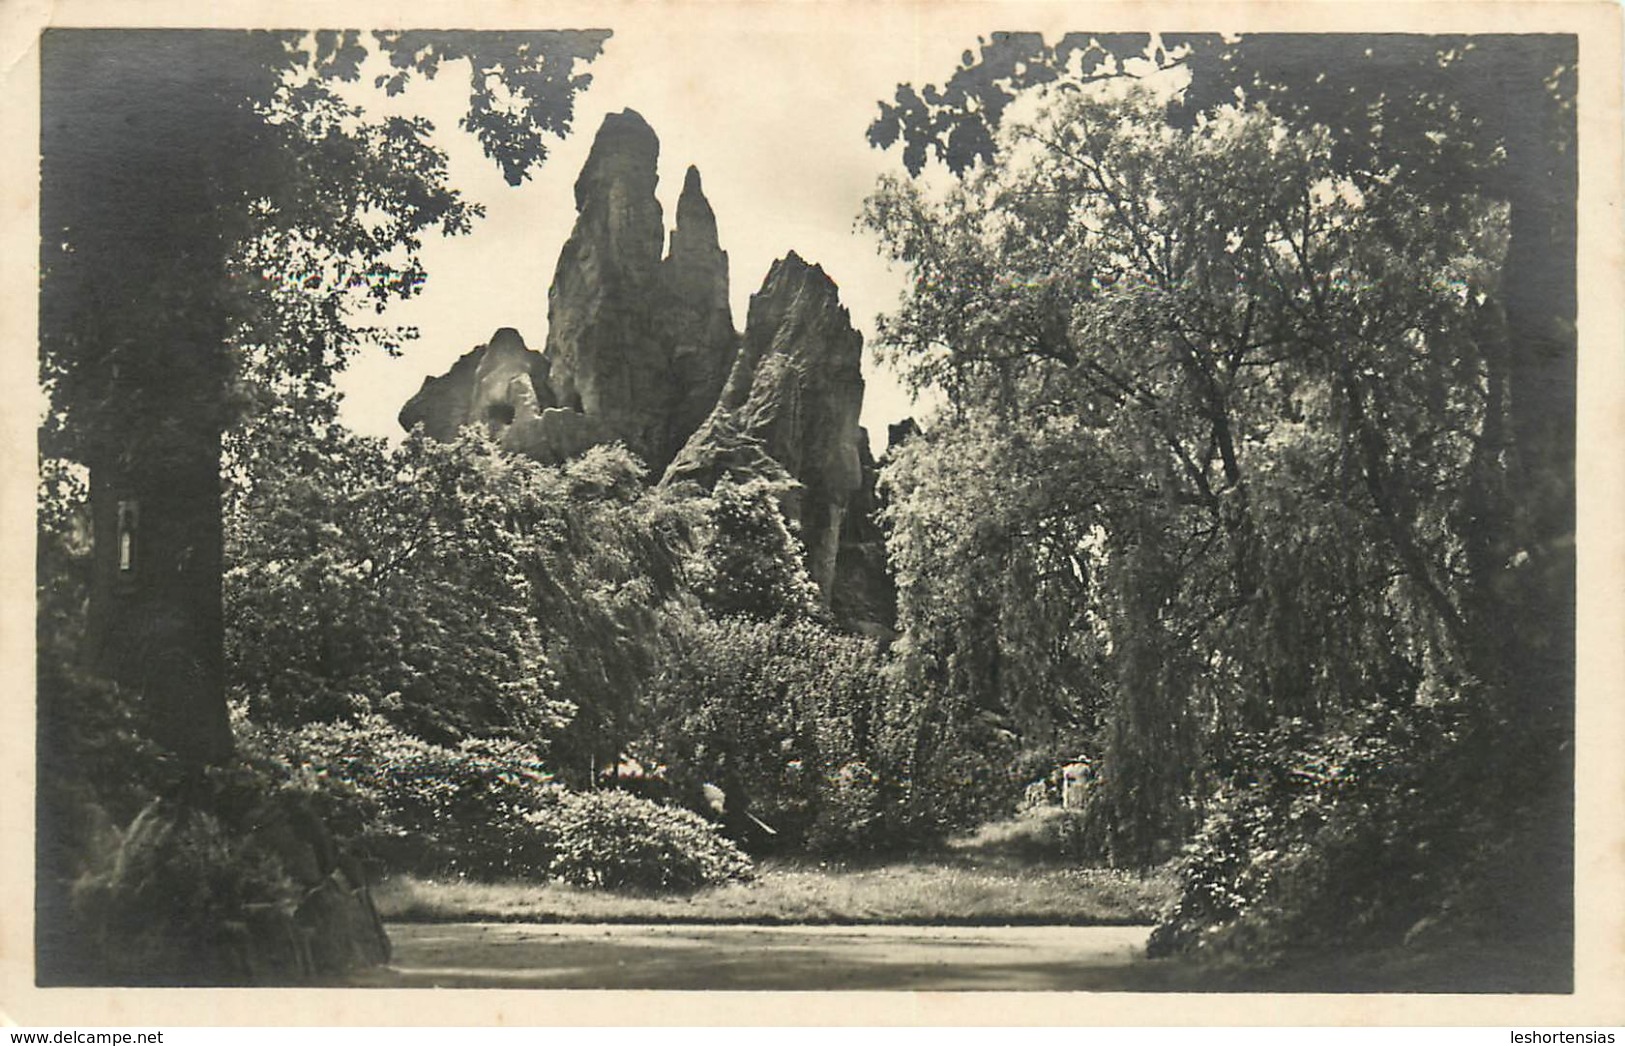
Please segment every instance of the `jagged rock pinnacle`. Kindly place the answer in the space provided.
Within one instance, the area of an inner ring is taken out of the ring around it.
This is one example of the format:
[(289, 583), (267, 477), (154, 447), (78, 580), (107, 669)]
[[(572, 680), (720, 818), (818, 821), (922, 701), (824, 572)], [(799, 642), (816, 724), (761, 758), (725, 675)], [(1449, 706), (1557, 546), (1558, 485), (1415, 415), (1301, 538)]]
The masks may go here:
[[(656, 196), (660, 141), (641, 115), (630, 109), (605, 117), (575, 184), (576, 223), (559, 256), (549, 295), (549, 327), (545, 352), (530, 351), (517, 331), (504, 327), (439, 378), (430, 378), (401, 412), (402, 425), (422, 424), (434, 438), (451, 439), (462, 424), (483, 424), (505, 447), (554, 463), (596, 444), (619, 440), (643, 458), (662, 483), (713, 483), (723, 475), (769, 474), (794, 481), (782, 507), (800, 526), (811, 576), (844, 619), (886, 629), (891, 618), (882, 538), (872, 520), (874, 470), (858, 420), (863, 400), (862, 342), (829, 274), (792, 250), (774, 262), (750, 304), (744, 334), (735, 332), (729, 301), (729, 260), (697, 167), (686, 168), (667, 251), (663, 210)], [(837, 584), (860, 594), (844, 602), (837, 592)]]

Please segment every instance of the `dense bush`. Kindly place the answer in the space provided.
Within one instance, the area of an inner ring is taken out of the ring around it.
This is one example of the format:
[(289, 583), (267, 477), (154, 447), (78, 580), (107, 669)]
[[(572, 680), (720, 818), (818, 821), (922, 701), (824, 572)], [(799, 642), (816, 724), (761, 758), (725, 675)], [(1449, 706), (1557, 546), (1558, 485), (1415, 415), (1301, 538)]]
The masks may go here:
[(887, 822), (881, 776), (861, 760), (842, 764), (820, 782), (817, 791), (817, 814), (806, 835), (806, 846), (814, 852), (845, 853), (879, 850), (887, 847), (889, 830), (897, 826)]
[(728, 619), (691, 621), (681, 643), (652, 684), (649, 743), (678, 798), (699, 805), (704, 785), (720, 788), (725, 798), (722, 812), (729, 834), (756, 849), (878, 849), (906, 844), (926, 818), (910, 784), (914, 707), (894, 690), (883, 656), (872, 641), (839, 634), (813, 621)]
[(41, 658), (38, 667), (38, 693), (39, 769), (42, 785), (87, 790), (109, 804), (108, 813), (121, 823), (128, 823), (151, 799), (173, 786), (179, 771), (171, 754), (149, 739), (150, 726), (141, 706), (130, 693), (105, 679), (64, 665), (55, 659)]
[(39, 854), (37, 896), (40, 983), (200, 984), (304, 982), (385, 958), (388, 944), (371, 905), (363, 870), (348, 848), (345, 827), (359, 828), (362, 799), (347, 786), (246, 747), (225, 765), (188, 764), (149, 739), (145, 718), (126, 690), (48, 661), (40, 676)]
[(1092, 449), (1070, 426), (1036, 424), (1036, 415), (1024, 416), (1018, 425), (974, 411), (944, 419), (889, 454), (879, 482), (886, 498), (887, 556), (897, 580), (900, 637), (892, 650), (904, 683), (917, 704), (917, 762), (937, 799), (932, 812), (947, 828), (963, 828), (1013, 814), (1028, 783), (1054, 766), (1021, 765), (1026, 752), (1041, 748), (1065, 759), (1098, 733), (1109, 675), (1099, 614), (1090, 609), (1092, 572), (1078, 556), (1096, 540), (1078, 503), (1100, 494), (1089, 482)]
[(332, 822), (353, 827), (364, 851), (382, 870), (466, 876), (482, 879), (542, 877), (553, 858), (557, 828), (547, 811), (558, 802), (558, 792), (534, 750), (513, 741), (465, 740), (453, 746), (436, 745), (412, 736), (374, 715), (356, 723), (311, 724), (294, 731), (279, 731), (238, 722), (241, 740), (318, 785)]
[(934, 837), (1010, 816), (1016, 811), (1029, 783), (1019, 764), (1018, 738), (1009, 727), (1008, 718), (942, 686), (923, 683), (920, 695), (909, 695), (910, 712), (903, 775), (908, 780), (906, 819), (914, 832)]
[(241, 720), (237, 729), (244, 742), (281, 764), (290, 778), (310, 782), (329, 822), (354, 825), (360, 845), (380, 871), (466, 877), (480, 880), (561, 878), (580, 885), (658, 889), (689, 888), (748, 875), (749, 861), (700, 816), (616, 791), (579, 793), (556, 785), (533, 750), (514, 742), (466, 740), (453, 747), (432, 744), (406, 734), (376, 715), (354, 724), (312, 724), (291, 732), (260, 728)]
[(196, 984), (241, 981), (248, 965), (233, 953), (246, 952), (253, 934), (256, 948), (279, 951), (280, 964), (297, 969), (301, 942), (289, 918), (296, 912), (301, 892), (279, 857), (203, 811), (153, 802), (124, 831), (106, 866), (81, 878), (73, 888), (73, 905), (78, 925), (89, 934), (92, 950), (106, 961), (115, 980), (142, 983)]
[(577, 885), (652, 890), (688, 889), (751, 877), (751, 861), (707, 821), (690, 811), (659, 804), (623, 792), (613, 790), (591, 793), (569, 793), (552, 812), (558, 846), (549, 869), (551, 875)]
[[(1151, 939), (1152, 954), (1235, 951), (1256, 958), (1279, 957), (1298, 949), (1348, 945), (1398, 945), (1420, 927), (1440, 925), (1441, 918), (1459, 930), (1490, 917), (1497, 901), (1472, 884), (1484, 881), (1486, 866), (1503, 860), (1521, 786), (1483, 773), (1481, 753), (1488, 748), (1459, 703), (1433, 707), (1374, 707), (1331, 730), (1310, 731), (1302, 720), (1285, 720), (1270, 732), (1240, 739), (1225, 782), (1209, 804), (1202, 826), (1177, 863), (1181, 890), (1176, 906)], [(1538, 911), (1553, 898), (1522, 896), (1513, 903)], [(1485, 801), (1465, 811), (1457, 800), (1465, 789)]]

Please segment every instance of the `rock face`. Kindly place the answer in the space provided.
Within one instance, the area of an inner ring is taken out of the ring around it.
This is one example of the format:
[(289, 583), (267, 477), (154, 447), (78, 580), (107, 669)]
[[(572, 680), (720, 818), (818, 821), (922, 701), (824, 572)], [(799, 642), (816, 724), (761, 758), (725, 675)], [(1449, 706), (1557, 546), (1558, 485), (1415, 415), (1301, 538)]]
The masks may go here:
[(785, 507), (799, 521), (811, 576), (828, 600), (833, 590), (848, 502), (862, 486), (860, 415), (864, 386), (860, 371), (862, 340), (839, 301), (837, 287), (818, 265), (810, 265), (793, 252), (773, 265), (762, 287), (751, 300), (743, 342), (716, 408), (668, 469), (663, 482), (691, 479), (712, 483), (723, 472), (749, 470), (739, 451), (754, 443), (801, 484)]
[(713, 410), (735, 359), (738, 341), (730, 309), (728, 255), (719, 246), (716, 218), (702, 191), (699, 170), (690, 165), (679, 201), (668, 255), (661, 267), (663, 298), (660, 308), (669, 350), (669, 365), (673, 397), (670, 402), (669, 453), (663, 454), (658, 466), (663, 467)]
[(889, 632), (896, 618), (896, 591), (888, 569), (884, 532), (878, 521), (882, 506), (877, 490), (879, 467), (870, 450), (867, 430), (861, 429), (858, 444), (861, 484), (849, 500), (842, 528), (835, 576), (830, 591), (832, 612), (838, 620), (861, 626), (881, 638)]
[(398, 420), (408, 431), (420, 424), (431, 438), (450, 442), (464, 425), (482, 424), (503, 448), (545, 461), (560, 461), (614, 437), (595, 418), (573, 410), (558, 407), (549, 382), (549, 361), (545, 356), (527, 348), (520, 334), (511, 328), (499, 329), (489, 342), (462, 356), (444, 376), (426, 378), (418, 393), (402, 408)]
[(587, 415), (644, 459), (654, 473), (660, 472), (709, 413), (728, 371), (736, 340), (728, 304), (728, 262), (718, 243), (716, 219), (702, 189), (698, 170), (690, 166), (680, 198), (670, 254), (662, 260), (665, 237), (662, 208), (655, 195), (659, 141), (641, 116), (629, 110), (606, 117), (575, 187), (578, 220), (561, 253), (549, 296), (548, 377), (558, 405)]
[(558, 404), (594, 418), (655, 468), (668, 437), (664, 403), (670, 395), (668, 358), (652, 314), (666, 232), (661, 207), (655, 196), (658, 140), (639, 114), (628, 111), (606, 117), (575, 186), (577, 222), (561, 252), (549, 296), (549, 329), (546, 347), (550, 384)]
[(549, 329), (544, 353), (528, 350), (518, 332), (505, 328), (459, 360), (445, 376), (429, 378), (400, 414), (403, 427), (422, 424), (430, 437), (449, 441), (464, 425), (481, 424), (506, 448), (548, 462), (559, 462), (593, 445), (619, 440), (640, 456), (663, 484), (692, 480), (708, 487), (724, 474), (785, 476), (797, 481), (784, 510), (800, 524), (810, 573), (839, 619), (891, 622), (894, 600), (884, 573), (884, 545), (872, 516), (874, 468), (859, 421), (863, 395), (861, 341), (830, 277), (792, 252), (775, 263), (750, 303), (744, 335), (735, 332), (729, 301), (729, 264), (697, 169), (689, 166), (676, 208), (674, 229), (666, 253), (663, 211), (656, 195), (659, 140), (641, 116), (630, 110), (606, 117), (575, 186), (577, 221), (560, 255), (549, 297)]
[(859, 444), (862, 483), (849, 502), (842, 533), (836, 576), (831, 592), (834, 617), (880, 639), (892, 635), (897, 615), (897, 591), (888, 566), (884, 531), (879, 522), (885, 503), (878, 488), (879, 470), (901, 445), (921, 432), (911, 417), (888, 425), (888, 444), (880, 463), (872, 457), (867, 431), (863, 431)]

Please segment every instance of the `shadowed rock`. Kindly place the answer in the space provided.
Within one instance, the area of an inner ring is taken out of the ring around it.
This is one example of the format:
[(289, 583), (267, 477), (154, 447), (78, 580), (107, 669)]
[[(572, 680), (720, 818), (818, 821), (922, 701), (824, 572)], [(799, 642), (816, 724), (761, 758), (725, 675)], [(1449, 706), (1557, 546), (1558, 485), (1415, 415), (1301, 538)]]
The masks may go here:
[(879, 513), (883, 507), (877, 490), (879, 467), (871, 452), (867, 430), (860, 428), (858, 444), (861, 484), (849, 499), (842, 527), (834, 581), (830, 593), (831, 609), (836, 619), (877, 638), (889, 638), (896, 618), (896, 589), (888, 567), (884, 532), (879, 524)]
[(656, 325), (654, 302), (665, 232), (661, 207), (655, 196), (659, 147), (655, 134), (638, 113), (630, 110), (606, 116), (575, 187), (578, 218), (559, 258), (549, 297), (549, 328), (546, 349), (550, 384), (558, 405), (584, 413), (654, 466), (668, 441), (666, 412), (661, 407), (671, 395), (666, 341)]
[(498, 329), (488, 344), (479, 346), (460, 358), (444, 376), (428, 378), (399, 414), (400, 424), (409, 430), (421, 424), (429, 437), (449, 443), (465, 425), (482, 425), (504, 449), (549, 462), (562, 461), (608, 439), (608, 433), (591, 418), (556, 406), (548, 382), (548, 360), (541, 354), (527, 348), (520, 334), (511, 328)]
[(729, 301), (728, 255), (719, 246), (715, 216), (702, 190), (699, 170), (690, 165), (676, 211), (676, 224), (661, 272), (665, 295), (662, 305), (661, 325), (669, 343), (670, 390), (668, 435), (659, 460), (651, 462), (657, 471), (663, 469), (693, 432), (699, 428), (715, 406), (734, 360), (738, 338), (734, 330)]
[(861, 371), (862, 336), (852, 328), (848, 311), (840, 304), (836, 285), (820, 268), (791, 253), (773, 265), (760, 291), (752, 297), (742, 344), (717, 407), (666, 472), (663, 484), (689, 480), (709, 486), (726, 473), (751, 475), (748, 459), (753, 447), (779, 464), (801, 485), (787, 500), (786, 513), (799, 522), (810, 574), (828, 602), (834, 583), (842, 528), (849, 500), (862, 486), (859, 419), (864, 386)]

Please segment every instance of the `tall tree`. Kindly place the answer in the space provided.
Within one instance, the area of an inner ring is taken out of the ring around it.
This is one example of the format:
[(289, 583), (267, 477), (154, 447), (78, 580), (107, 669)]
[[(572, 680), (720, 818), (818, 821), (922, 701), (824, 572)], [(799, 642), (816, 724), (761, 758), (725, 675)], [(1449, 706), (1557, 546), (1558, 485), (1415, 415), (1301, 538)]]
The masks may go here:
[(1238, 99), (1266, 102), (1298, 128), (1330, 130), (1335, 169), (1365, 189), (1400, 178), (1417, 192), (1421, 205), (1447, 213), (1464, 192), (1505, 203), (1509, 238), (1494, 307), (1505, 315), (1481, 332), (1487, 383), (1506, 409), (1477, 442), (1482, 461), (1506, 461), (1505, 473), (1484, 469), (1466, 532), (1479, 632), (1475, 664), (1507, 707), (1549, 745), (1571, 730), (1573, 667), (1576, 167), (1574, 105), (1578, 43), (1572, 34), (1420, 35), (1169, 34), (1072, 32), (1050, 43), (1037, 33), (993, 33), (942, 85), (901, 85), (869, 129), (870, 142), (884, 148), (901, 142), (904, 162), (917, 175), (932, 157), (960, 175), (994, 158), (1000, 149), (999, 126), (1016, 98), (1035, 90), (1076, 91), (1096, 82), (1181, 67), (1189, 85), (1170, 101), (1168, 120), (1184, 125)]
[[(418, 252), (426, 232), (466, 233), (481, 209), (455, 191), (426, 119), (373, 119), (343, 100), (333, 84), (358, 80), (370, 47), (357, 32), (50, 30), (44, 35), (42, 68), (41, 369), (55, 409), (42, 437), (42, 451), (88, 464), (95, 547), (87, 654), (98, 670), (143, 694), (164, 743), (193, 759), (215, 759), (231, 749), (221, 671), (221, 438), (268, 381), (319, 390), (362, 344), (394, 349), (406, 333), (359, 325), (354, 311), (418, 293), (425, 275)], [(545, 135), (568, 131), (574, 94), (590, 81), (575, 68), (600, 53), (607, 31), (514, 33), (375, 33), (369, 43), (391, 63), (376, 85), (393, 93), (453, 62), (470, 70), (470, 109), (463, 122), (515, 184), (546, 157)]]
[[(1320, 722), (1375, 699), (1439, 701), (1458, 691), (1482, 653), (1473, 579), (1462, 579), (1468, 508), (1489, 466), (1477, 449), (1505, 412), (1479, 337), (1493, 317), (1507, 226), (1504, 206), (1469, 191), (1442, 208), (1407, 178), (1363, 185), (1341, 168), (1333, 132), (1299, 126), (1264, 107), (1233, 103), (1185, 124), (1167, 121), (1168, 98), (1140, 89), (1121, 99), (1059, 93), (1031, 124), (1000, 129), (1005, 162), (979, 169), (939, 198), (894, 180), (871, 199), (866, 219), (916, 278), (902, 309), (882, 323), (883, 342), (951, 400), (944, 426), (888, 473), (907, 651), (924, 640), (930, 663), (995, 679), (1005, 659), (1048, 665), (1055, 679), (1028, 700), (1086, 688), (1064, 683), (1082, 667), (1024, 643), (1045, 632), (984, 607), (1018, 563), (1058, 552), (1072, 600), (1046, 628), (1092, 632), (1108, 694), (1104, 799), (1114, 857), (1143, 865), (1182, 824), (1185, 799), (1232, 738), (1290, 716)], [(932, 525), (944, 490), (959, 490), (947, 504), (974, 506), (957, 526)], [(970, 556), (953, 550), (973, 534), (982, 547)]]

